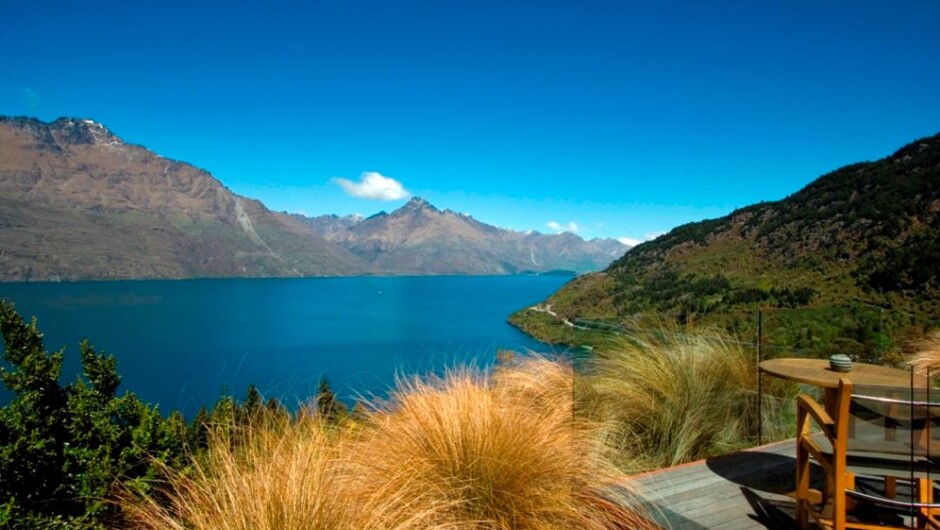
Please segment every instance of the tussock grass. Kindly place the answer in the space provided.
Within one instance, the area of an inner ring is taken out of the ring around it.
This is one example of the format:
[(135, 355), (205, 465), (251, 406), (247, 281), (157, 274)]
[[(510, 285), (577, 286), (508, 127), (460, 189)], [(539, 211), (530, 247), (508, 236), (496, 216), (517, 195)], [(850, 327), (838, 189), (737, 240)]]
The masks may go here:
[[(589, 375), (586, 382), (578, 386), (582, 408), (587, 414), (610, 422), (609, 437), (618, 449), (617, 463), (623, 470), (636, 471), (665, 467), (725, 453), (755, 444), (757, 429), (757, 379), (756, 358), (751, 346), (738, 343), (722, 332), (699, 329), (687, 334), (680, 329), (666, 327), (659, 331), (641, 331), (623, 338), (614, 346), (598, 352), (588, 367)], [(792, 406), (793, 387), (784, 385), (779, 388), (765, 388), (765, 392), (786, 396), (781, 399), (766, 398), (763, 405), (765, 440), (785, 438), (794, 423), (783, 417)]]
[(240, 441), (215, 435), (205, 456), (196, 459), (190, 472), (171, 474), (164, 492), (170, 502), (138, 497), (126, 499), (125, 510), (139, 528), (176, 530), (359, 529), (588, 529), (653, 528), (636, 509), (627, 508), (631, 498), (628, 484), (607, 463), (597, 425), (574, 414), (574, 374), (567, 364), (540, 358), (524, 358), (502, 365), (492, 375), (465, 368), (439, 377), (402, 382), (387, 402), (369, 406), (357, 421), (329, 429), (317, 416), (279, 423), (265, 422), (242, 433)]
[(208, 449), (197, 457), (191, 467), (184, 472), (168, 470), (169, 480), (162, 493), (166, 500), (149, 497), (127, 497), (123, 506), (125, 512), (135, 524), (132, 528), (176, 530), (205, 529), (232, 530), (286, 530), (373, 527), (371, 517), (357, 509), (345, 488), (343, 460), (335, 439), (320, 419), (310, 415), (301, 417), (296, 423), (260, 421), (242, 431), (232, 434), (230, 428), (214, 428), (210, 434)]
[(929, 374), (933, 377), (940, 375), (940, 331), (935, 331), (930, 333), (923, 339), (914, 344), (915, 352), (907, 362), (918, 373)]

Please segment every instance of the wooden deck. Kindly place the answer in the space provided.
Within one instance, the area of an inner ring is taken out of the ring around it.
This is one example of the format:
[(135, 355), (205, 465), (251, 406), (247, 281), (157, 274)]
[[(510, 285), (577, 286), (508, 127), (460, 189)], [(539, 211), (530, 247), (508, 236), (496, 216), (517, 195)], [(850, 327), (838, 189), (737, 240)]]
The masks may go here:
[(633, 477), (638, 484), (656, 522), (666, 529), (685, 530), (720, 529), (724, 530), (779, 529), (798, 529), (793, 518), (795, 504), (793, 498), (787, 495), (795, 489), (795, 441), (788, 440), (724, 456), (648, 473)]

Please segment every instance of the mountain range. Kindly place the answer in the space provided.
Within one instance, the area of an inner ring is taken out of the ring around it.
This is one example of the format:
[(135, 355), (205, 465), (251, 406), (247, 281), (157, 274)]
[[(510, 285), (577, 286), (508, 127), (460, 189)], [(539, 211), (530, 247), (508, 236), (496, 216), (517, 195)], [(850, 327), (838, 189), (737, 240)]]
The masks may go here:
[(636, 246), (603, 271), (573, 280), (546, 301), (557, 319), (543, 311), (525, 311), (513, 316), (512, 321), (542, 339), (563, 339), (566, 334), (564, 322), (594, 322), (625, 325), (646, 319), (709, 322), (736, 329), (753, 328), (754, 314), (763, 309), (765, 326), (780, 331), (773, 339), (782, 346), (816, 350), (828, 343), (842, 353), (868, 354), (887, 350), (940, 325), (940, 134), (910, 143), (882, 160), (853, 164), (821, 176), (801, 190), (781, 200), (741, 208), (724, 217), (683, 225), (656, 239)]
[(580, 272), (601, 269), (629, 248), (614, 240), (584, 240), (573, 234), (522, 233), (486, 225), (466, 215), (436, 208), (418, 197), (392, 213), (383, 212), (369, 218), (328, 216), (312, 218), (270, 210), (260, 201), (235, 194), (205, 170), (155, 154), (142, 146), (126, 143), (103, 125), (89, 119), (61, 118), (50, 123), (31, 118), (0, 117), (0, 280), (49, 280), (221, 277), (270, 277), (381, 274), (497, 274), (542, 273), (561, 270)]
[(602, 268), (623, 254), (628, 247), (613, 239), (586, 241), (571, 233), (548, 235), (532, 232), (520, 232), (498, 228), (481, 222), (468, 215), (448, 210), (439, 210), (421, 198), (412, 198), (406, 205), (391, 213), (381, 212), (368, 218), (327, 216), (303, 220), (323, 237), (347, 249), (367, 263), (377, 273), (394, 274), (404, 271), (422, 274), (447, 274), (456, 271), (463, 274), (512, 274), (554, 271), (588, 271)]

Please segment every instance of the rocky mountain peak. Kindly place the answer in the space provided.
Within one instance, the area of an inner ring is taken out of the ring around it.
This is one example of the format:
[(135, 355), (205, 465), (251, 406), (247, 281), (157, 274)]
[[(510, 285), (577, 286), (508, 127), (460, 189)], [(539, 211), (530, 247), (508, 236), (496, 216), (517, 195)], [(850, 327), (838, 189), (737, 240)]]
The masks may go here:
[(39, 144), (54, 149), (58, 146), (77, 145), (106, 145), (115, 146), (125, 144), (122, 140), (103, 125), (93, 120), (86, 118), (73, 118), (61, 117), (50, 123), (46, 123), (32, 117), (0, 117), (0, 124), (27, 131), (35, 137)]
[(70, 145), (88, 144), (99, 145), (116, 145), (124, 143), (105, 126), (93, 120), (85, 118), (80, 119), (72, 118), (60, 118), (52, 122), (49, 126), (53, 135), (59, 142)]
[(410, 211), (420, 210), (424, 210), (439, 211), (426, 200), (422, 198), (418, 197), (412, 197), (400, 210), (405, 212)]

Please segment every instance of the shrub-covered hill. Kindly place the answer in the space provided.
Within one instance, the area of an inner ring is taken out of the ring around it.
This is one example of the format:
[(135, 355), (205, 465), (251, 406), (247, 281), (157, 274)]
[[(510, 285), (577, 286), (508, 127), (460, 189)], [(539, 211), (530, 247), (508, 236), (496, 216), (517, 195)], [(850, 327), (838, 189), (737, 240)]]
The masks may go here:
[(762, 308), (782, 314), (780, 343), (820, 350), (827, 338), (848, 337), (858, 344), (842, 344), (842, 348), (886, 351), (906, 336), (940, 323), (940, 134), (913, 142), (883, 160), (853, 164), (824, 175), (786, 199), (747, 206), (721, 218), (683, 225), (655, 240), (637, 246), (603, 272), (580, 277), (564, 287), (547, 301), (559, 319), (551, 319), (546, 312), (522, 311), (510, 319), (529, 332), (546, 339), (558, 339), (562, 319), (625, 322), (655, 314), (659, 318), (733, 323)]

